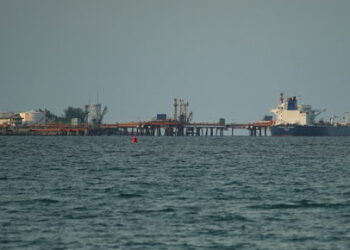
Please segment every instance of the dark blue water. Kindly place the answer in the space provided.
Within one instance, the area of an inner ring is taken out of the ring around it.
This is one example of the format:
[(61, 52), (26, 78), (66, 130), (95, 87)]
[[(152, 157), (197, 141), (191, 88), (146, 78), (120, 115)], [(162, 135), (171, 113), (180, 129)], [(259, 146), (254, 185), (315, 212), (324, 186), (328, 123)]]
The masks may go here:
[(0, 249), (108, 249), (112, 248), (129, 249), (350, 249), (350, 138), (266, 138), (236, 137), (192, 138), (139, 137), (139, 144), (130, 144), (130, 137), (0, 137)]

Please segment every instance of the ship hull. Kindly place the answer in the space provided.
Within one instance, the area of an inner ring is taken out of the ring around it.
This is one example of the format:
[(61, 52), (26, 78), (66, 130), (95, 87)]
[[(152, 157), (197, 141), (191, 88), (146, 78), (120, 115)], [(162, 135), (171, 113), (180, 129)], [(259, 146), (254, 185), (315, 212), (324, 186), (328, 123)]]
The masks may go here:
[(350, 126), (316, 126), (318, 125), (312, 126), (288, 125), (276, 125), (270, 127), (272, 137), (273, 136), (350, 136)]

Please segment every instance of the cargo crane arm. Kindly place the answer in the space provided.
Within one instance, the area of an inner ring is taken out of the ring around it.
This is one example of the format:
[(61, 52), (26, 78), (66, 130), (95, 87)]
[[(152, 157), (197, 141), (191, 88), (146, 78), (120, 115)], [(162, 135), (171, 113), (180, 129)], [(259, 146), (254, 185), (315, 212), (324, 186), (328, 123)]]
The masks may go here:
[(315, 118), (322, 113), (326, 111), (326, 109), (321, 109), (323, 110), (314, 110), (314, 116)]
[(101, 115), (100, 119), (99, 124), (101, 124), (104, 116), (108, 111), (108, 110), (107, 106), (105, 106)]
[(187, 122), (191, 122), (193, 117), (193, 112), (190, 112), (187, 118)]

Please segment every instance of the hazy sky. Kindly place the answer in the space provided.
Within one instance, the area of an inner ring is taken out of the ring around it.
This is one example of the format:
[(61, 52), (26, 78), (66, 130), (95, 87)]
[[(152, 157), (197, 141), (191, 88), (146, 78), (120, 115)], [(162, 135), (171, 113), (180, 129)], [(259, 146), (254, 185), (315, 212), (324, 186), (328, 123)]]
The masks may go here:
[(222, 117), (234, 122), (255, 121), (278, 104), (278, 94), (282, 91), (290, 95), (300, 95), (306, 103), (311, 104), (316, 108), (326, 108), (330, 113), (341, 114), (350, 110), (350, 102), (348, 98), (350, 91), (350, 0), (135, 0), (0, 0), (0, 110), (17, 112), (41, 108), (46, 108), (60, 115), (67, 106), (82, 107), (90, 100), (95, 101), (98, 91), (101, 104), (109, 106), (106, 122), (146, 120), (160, 113), (172, 114), (172, 101), (174, 97), (188, 99), (195, 121), (216, 121)]

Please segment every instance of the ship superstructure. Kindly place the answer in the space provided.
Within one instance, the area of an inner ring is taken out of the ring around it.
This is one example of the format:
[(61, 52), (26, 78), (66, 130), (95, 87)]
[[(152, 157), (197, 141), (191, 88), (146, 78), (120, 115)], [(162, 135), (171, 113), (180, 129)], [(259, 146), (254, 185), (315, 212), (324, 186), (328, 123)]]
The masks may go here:
[(316, 117), (320, 114), (326, 110), (317, 110), (313, 109), (310, 105), (300, 104), (300, 98), (295, 97), (286, 98), (285, 100), (283, 93), (281, 93), (280, 103), (276, 109), (272, 109), (271, 112), (275, 114), (276, 118), (273, 126), (270, 127), (272, 137), (273, 136), (350, 136), (350, 127), (349, 123), (335, 123), (333, 118), (330, 123), (326, 123), (322, 121), (316, 123)]
[(284, 98), (283, 92), (281, 94), (280, 101), (281, 101), (280, 105), (275, 109), (273, 109), (270, 111), (276, 115), (276, 119), (275, 124), (278, 125), (287, 125), (291, 124), (296, 125), (301, 125), (305, 126), (306, 125), (310, 126), (311, 125), (315, 125), (315, 120), (318, 115), (326, 110), (316, 110), (312, 109), (311, 105), (299, 104), (300, 98), (296, 97), (296, 96), (288, 98)]

